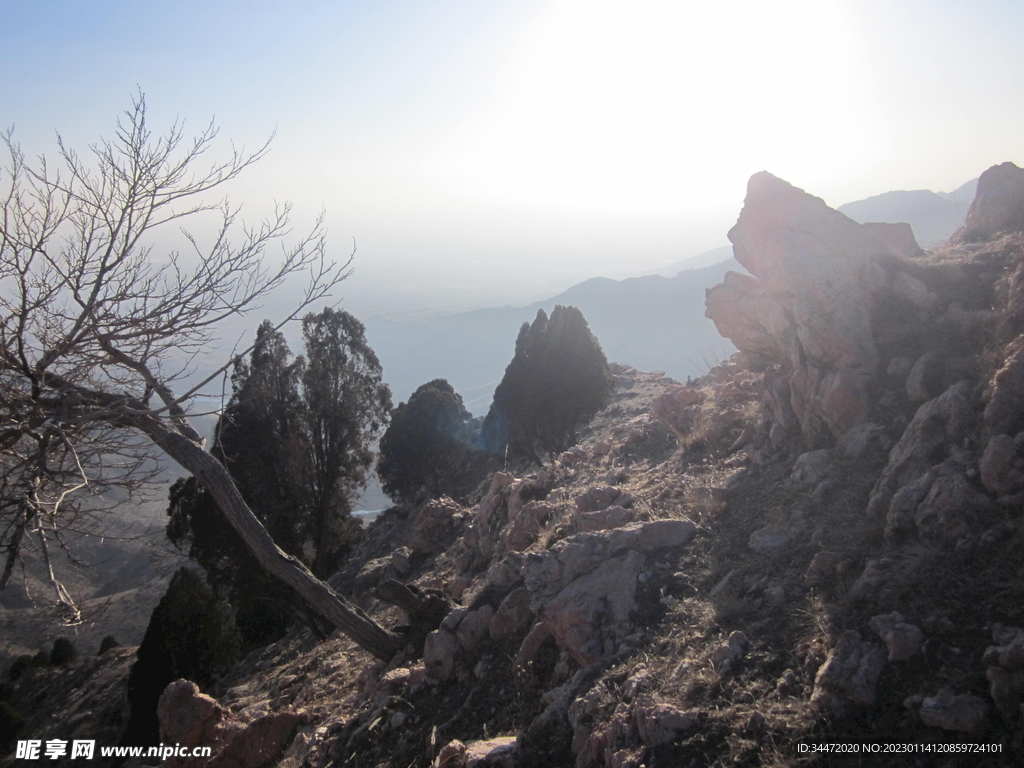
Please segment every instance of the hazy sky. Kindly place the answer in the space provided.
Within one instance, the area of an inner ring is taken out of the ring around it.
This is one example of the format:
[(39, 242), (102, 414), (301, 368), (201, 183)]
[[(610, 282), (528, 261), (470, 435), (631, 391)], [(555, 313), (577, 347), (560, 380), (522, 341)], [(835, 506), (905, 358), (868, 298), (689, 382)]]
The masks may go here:
[(1024, 4), (1017, 0), (779, 0), (615, 3), (585, 0), (311, 2), (90, 0), (0, 0), (0, 119), (30, 151), (52, 150), (55, 129), (80, 148), (111, 130), (138, 87), (147, 95), (152, 123), (163, 126), (179, 116), (198, 129), (215, 116), (224, 139), (256, 146), (277, 128), (272, 153), (229, 191), (255, 217), (274, 200), (292, 199), (303, 221), (326, 207), (332, 244), (341, 253), (358, 241), (357, 272), (345, 289), (346, 305), (358, 313), (522, 302), (552, 294), (588, 276), (637, 273), (723, 244), (751, 174), (764, 168), (836, 205), (892, 189), (953, 189), (998, 161), (1024, 162)]

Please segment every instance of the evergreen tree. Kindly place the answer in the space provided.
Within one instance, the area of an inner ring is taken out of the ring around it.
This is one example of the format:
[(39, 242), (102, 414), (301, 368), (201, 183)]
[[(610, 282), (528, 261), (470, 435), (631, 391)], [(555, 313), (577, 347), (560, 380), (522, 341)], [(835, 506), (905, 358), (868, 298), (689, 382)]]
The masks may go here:
[(495, 392), (492, 405), (484, 422), (481, 440), (484, 447), (492, 453), (506, 452), (525, 456), (540, 464), (539, 452), (560, 452), (576, 442), (578, 428), (592, 417), (603, 405), (611, 391), (613, 380), (604, 354), (581, 312), (576, 307), (556, 305), (550, 317), (541, 309), (532, 324), (524, 323), (517, 337), (515, 354)]
[(424, 488), (433, 498), (443, 495), (460, 496), (472, 473), (473, 421), (461, 398), (445, 379), (437, 379), (420, 386), (412, 395), (407, 403), (401, 403), (392, 413), (390, 425), (381, 440), (377, 471), (385, 492), (394, 499), (413, 503)]
[(365, 484), (366, 474), (374, 460), (373, 445), (388, 422), (391, 409), (390, 389), (382, 380), (382, 369), (378, 359), (366, 340), (364, 326), (348, 312), (326, 308), (322, 312), (305, 316), (302, 321), (307, 361), (302, 379), (309, 466), (307, 488), (313, 508), (310, 518), (310, 539), (315, 545), (314, 573), (323, 577), (330, 570), (338, 551), (357, 535), (358, 523), (351, 517), (351, 499)]
[(308, 441), (305, 434), (305, 408), (299, 390), (299, 381), (304, 369), (303, 358), (292, 360), (291, 352), (282, 333), (274, 329), (270, 321), (264, 321), (257, 330), (255, 346), (248, 361), (238, 360), (232, 378), (233, 394), (217, 426), (213, 452), (227, 468), (249, 504), (279, 546), (291, 555), (301, 556), (311, 523), (312, 506), (304, 486), (308, 480)]
[[(358, 536), (358, 524), (350, 515), (350, 497), (365, 484), (365, 473), (373, 458), (371, 446), (387, 419), (391, 394), (381, 380), (381, 367), (365, 339), (363, 326), (347, 312), (327, 310), (304, 317), (303, 328), (309, 360), (293, 358), (283, 335), (266, 322), (260, 326), (250, 359), (236, 361), (231, 399), (218, 422), (212, 453), (222, 461), (247, 503), (283, 551), (307, 563), (320, 577), (329, 574), (340, 549)], [(214, 590), (232, 604), (247, 647), (262, 645), (281, 636), (296, 614), (316, 631), (323, 631), (323, 620), (297, 602), (291, 590), (268, 577), (213, 501), (192, 477), (175, 482), (170, 493), (168, 536), (176, 545), (189, 547), (189, 555), (203, 567)]]

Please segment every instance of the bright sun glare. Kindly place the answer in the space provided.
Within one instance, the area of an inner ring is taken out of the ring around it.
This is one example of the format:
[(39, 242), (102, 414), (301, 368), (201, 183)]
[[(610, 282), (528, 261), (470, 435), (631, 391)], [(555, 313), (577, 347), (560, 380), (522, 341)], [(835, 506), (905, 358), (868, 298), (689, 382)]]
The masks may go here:
[(775, 3), (752, 0), (701, 4), (666, 0), (626, 4), (588, 0), (566, 0), (550, 8), (529, 33), (485, 110), (469, 123), (433, 167), (455, 185), (468, 184), (481, 199), (547, 208), (677, 210), (683, 205), (700, 210), (702, 199), (733, 191), (752, 173), (766, 167), (788, 178), (808, 178), (831, 147), (856, 145), (858, 127), (848, 107), (855, 84), (849, 31), (838, 3), (817, 0), (787, 0)]

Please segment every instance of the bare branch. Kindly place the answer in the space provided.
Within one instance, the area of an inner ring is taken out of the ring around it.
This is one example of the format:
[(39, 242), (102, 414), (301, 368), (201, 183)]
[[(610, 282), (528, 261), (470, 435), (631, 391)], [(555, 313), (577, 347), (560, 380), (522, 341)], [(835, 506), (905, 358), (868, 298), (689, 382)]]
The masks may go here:
[[(56, 166), (41, 158), (29, 164), (9, 131), (2, 135), (9, 161), (0, 171), (0, 500), (0, 551), (7, 553), (0, 588), (9, 581), (15, 563), (31, 545), (46, 564), (56, 601), (73, 621), (79, 615), (72, 599), (57, 581), (50, 563), (50, 542), (69, 550), (65, 534), (98, 531), (115, 489), (131, 497), (144, 489), (150, 456), (139, 440), (161, 448), (204, 483), (264, 566), (303, 595), (318, 614), (328, 617), (379, 657), (388, 659), (398, 647), (396, 638), (360, 614), (279, 549), (249, 510), (226, 470), (206, 452), (185, 408), (192, 397), (231, 366), (237, 355), (195, 385), (182, 384), (198, 354), (215, 342), (218, 324), (257, 308), (269, 293), (300, 274), (306, 277), (305, 290), (277, 329), (326, 297), (350, 274), (353, 254), (336, 261), (328, 253), (323, 212), (306, 234), (292, 240), (290, 203), (279, 204), (264, 221), (247, 226), (220, 190), (268, 153), (270, 141), (252, 151), (232, 146), (224, 160), (208, 161), (218, 134), (213, 122), (189, 139), (180, 119), (160, 135), (148, 126), (145, 97), (140, 93), (119, 119), (112, 138), (100, 140), (81, 156), (58, 136)], [(177, 239), (185, 252), (167, 245)]]

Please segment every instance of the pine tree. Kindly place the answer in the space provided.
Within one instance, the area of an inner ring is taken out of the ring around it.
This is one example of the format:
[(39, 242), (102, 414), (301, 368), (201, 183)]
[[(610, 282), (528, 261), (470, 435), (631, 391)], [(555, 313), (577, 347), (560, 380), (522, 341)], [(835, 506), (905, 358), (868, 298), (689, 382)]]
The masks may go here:
[(540, 309), (532, 324), (524, 323), (517, 337), (515, 354), (495, 392), (491, 408), (484, 422), (481, 443), (491, 453), (509, 453), (521, 455), (541, 464), (539, 453), (561, 451), (576, 442), (578, 428), (592, 417), (603, 405), (611, 391), (613, 380), (604, 354), (581, 312), (576, 307), (556, 305), (550, 318)]
[(366, 339), (364, 326), (348, 312), (326, 308), (322, 312), (305, 316), (302, 321), (307, 361), (301, 380), (307, 438), (309, 442), (309, 478), (306, 492), (311, 496), (310, 538), (315, 547), (314, 573), (323, 577), (330, 570), (337, 552), (357, 535), (358, 524), (351, 516), (351, 498), (365, 485), (366, 475), (374, 460), (373, 445), (388, 422), (391, 409), (390, 389), (382, 380), (382, 367)]

